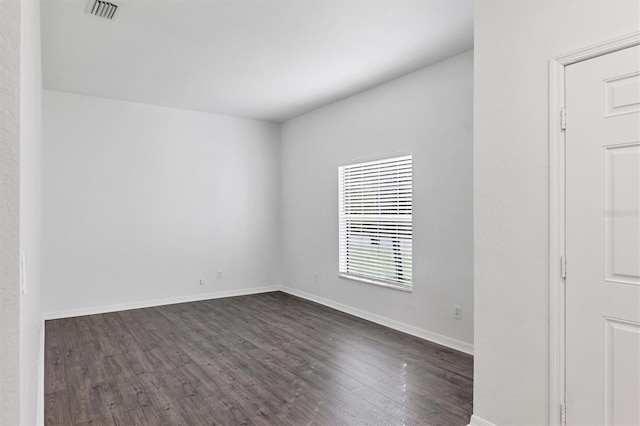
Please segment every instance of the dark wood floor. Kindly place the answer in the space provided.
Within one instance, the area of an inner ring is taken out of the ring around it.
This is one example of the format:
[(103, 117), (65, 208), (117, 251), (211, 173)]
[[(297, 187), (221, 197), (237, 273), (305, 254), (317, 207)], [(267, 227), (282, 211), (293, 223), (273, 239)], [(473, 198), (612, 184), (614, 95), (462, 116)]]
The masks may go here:
[(472, 357), (283, 293), (271, 293), (56, 320), (46, 322), (45, 385), (45, 421), (47, 425), (121, 424), (172, 425), (307, 425), (466, 425), (472, 412)]

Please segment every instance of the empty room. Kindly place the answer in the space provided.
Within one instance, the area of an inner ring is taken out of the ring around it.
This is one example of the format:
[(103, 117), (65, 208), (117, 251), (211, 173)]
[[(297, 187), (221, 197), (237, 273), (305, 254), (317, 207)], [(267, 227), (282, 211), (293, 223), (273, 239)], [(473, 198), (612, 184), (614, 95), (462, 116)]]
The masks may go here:
[(640, 426), (640, 2), (632, 0), (2, 0), (0, 14), (0, 425), (245, 425)]

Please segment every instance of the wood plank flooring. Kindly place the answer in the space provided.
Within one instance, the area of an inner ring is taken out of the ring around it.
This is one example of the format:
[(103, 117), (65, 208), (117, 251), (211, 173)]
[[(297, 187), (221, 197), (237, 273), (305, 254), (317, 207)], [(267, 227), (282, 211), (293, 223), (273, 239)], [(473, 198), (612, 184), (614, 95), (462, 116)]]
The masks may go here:
[(472, 357), (281, 292), (269, 293), (47, 321), (45, 327), (45, 425), (333, 425), (467, 425), (472, 411)]

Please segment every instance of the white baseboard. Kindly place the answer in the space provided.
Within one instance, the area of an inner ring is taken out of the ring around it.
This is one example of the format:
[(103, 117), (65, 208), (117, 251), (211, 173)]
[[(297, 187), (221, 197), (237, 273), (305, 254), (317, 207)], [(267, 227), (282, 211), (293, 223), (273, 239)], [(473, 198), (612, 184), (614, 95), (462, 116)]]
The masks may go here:
[(477, 416), (476, 415), (472, 415), (470, 422), (468, 426), (496, 426), (496, 425)]
[(43, 314), (45, 320), (73, 317), (136, 309), (166, 305), (230, 297), (248, 295), (276, 291), (280, 290), (280, 286), (267, 286), (263, 287), (247, 288), (243, 289), (223, 291), (211, 293), (189, 295), (170, 298), (158, 299), (120, 304), (108, 305), (68, 310), (48, 312)]
[(37, 411), (36, 420), (38, 426), (44, 426), (44, 413), (45, 409), (44, 404), (45, 403), (44, 396), (44, 374), (45, 352), (45, 334), (44, 319), (41, 319), (40, 332), (40, 343), (37, 368), (37, 390), (38, 394), (36, 407)]
[(284, 287), (280, 288), (283, 292), (309, 300), (329, 307), (358, 317), (420, 338), (426, 340), (472, 355), (474, 349), (472, 344), (455, 339), (398, 321), (379, 315), (375, 314), (350, 306), (289, 287)]

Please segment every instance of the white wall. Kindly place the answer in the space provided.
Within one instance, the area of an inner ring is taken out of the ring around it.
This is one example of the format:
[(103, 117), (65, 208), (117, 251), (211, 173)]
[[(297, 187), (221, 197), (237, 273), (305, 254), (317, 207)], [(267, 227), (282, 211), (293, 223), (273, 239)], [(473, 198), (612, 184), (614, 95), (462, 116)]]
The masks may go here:
[[(64, 93), (46, 90), (44, 97), (44, 218), (43, 265), (45, 313), (69, 311), (179, 297), (201, 297), (206, 294), (279, 284), (279, 125), (238, 118)], [(199, 286), (199, 278), (206, 279), (207, 285)], [(216, 279), (217, 270), (222, 272), (222, 280)]]
[(640, 3), (636, 0), (546, 0), (533, 2), (497, 0), (475, 2), (474, 192), (475, 206), (475, 354), (474, 411), (476, 416), (499, 425), (541, 425), (549, 422), (549, 388), (548, 239), (548, 60), (554, 56), (639, 30)]
[[(473, 338), (472, 121), (473, 53), (467, 52), (286, 122), (282, 129), (282, 222), (283, 282), (287, 287), (351, 307), (445, 337), (449, 342), (470, 350)], [(402, 151), (412, 151), (414, 168), (414, 243), (414, 292), (409, 293), (359, 282), (338, 277), (338, 215), (337, 166), (345, 162)], [(454, 320), (453, 305), (462, 305), (463, 319)], [(319, 284), (314, 282), (314, 273), (319, 273)]]
[[(39, 2), (34, 0), (0, 2), (0, 106), (0, 329), (0, 410), (3, 424), (36, 424), (38, 408), (38, 363), (41, 357), (40, 345), (41, 329), (40, 281), (40, 198), (41, 106), (40, 27)], [(24, 260), (22, 270), (20, 266), (21, 252)]]
[(0, 197), (0, 411), (4, 423), (17, 425), (19, 421), (20, 382), (19, 367), (20, 350), (19, 301), (19, 201), (20, 189), (19, 184), (20, 115), (20, 2), (16, 0), (0, 1)]
[(20, 315), (20, 375), (21, 381), (20, 404), (20, 424), (29, 425), (36, 424), (37, 415), (44, 407), (37, 407), (38, 397), (38, 374), (39, 362), (43, 356), (41, 352), (41, 342), (42, 322), (40, 273), (41, 259), (41, 182), (42, 166), (41, 162), (42, 148), (42, 85), (40, 35), (40, 2), (36, 0), (22, 0), (21, 15), (21, 58), (20, 111), (20, 249), (24, 261), (23, 280), (26, 290), (21, 298)]

